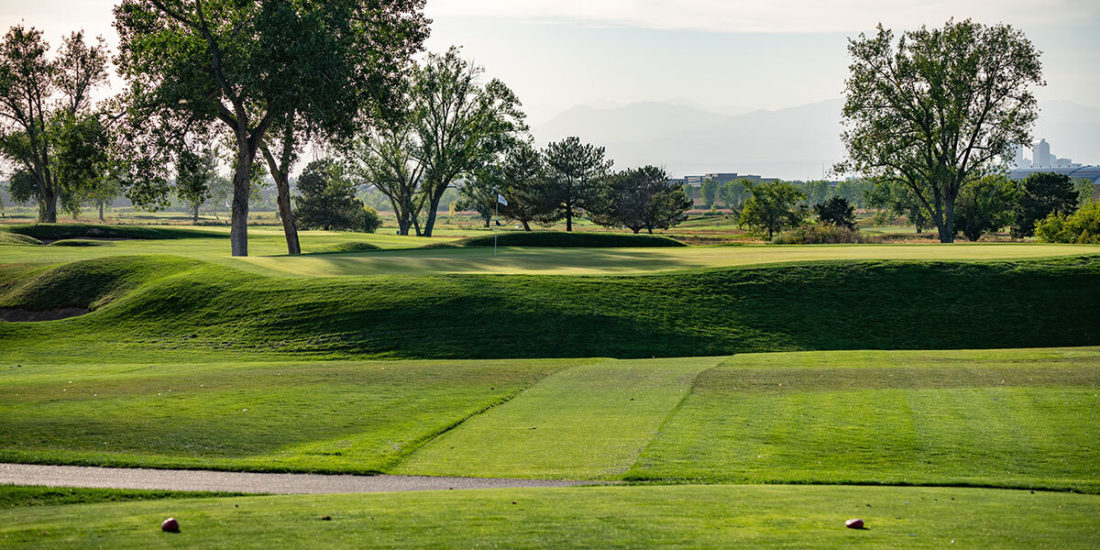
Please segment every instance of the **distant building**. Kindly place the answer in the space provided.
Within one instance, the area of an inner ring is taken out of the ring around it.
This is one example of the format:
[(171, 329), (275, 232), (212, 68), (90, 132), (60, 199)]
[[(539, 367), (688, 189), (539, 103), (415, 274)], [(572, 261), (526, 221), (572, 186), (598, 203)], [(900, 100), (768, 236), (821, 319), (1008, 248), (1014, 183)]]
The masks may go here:
[(1063, 174), (1072, 179), (1079, 178), (1089, 180), (1095, 185), (1100, 185), (1100, 166), (1089, 166), (1074, 165), (1070, 166), (1041, 167), (1019, 168), (1013, 169), (1009, 174), (1010, 179), (1017, 180), (1021, 180), (1034, 173), (1052, 173)]
[(697, 188), (701, 187), (705, 180), (712, 180), (721, 185), (734, 180), (745, 179), (754, 182), (771, 182), (778, 181), (778, 178), (764, 178), (758, 175), (731, 173), (709, 173), (701, 175), (694, 175), (686, 176), (681, 179), (670, 179), (671, 182), (682, 182), (685, 186)]

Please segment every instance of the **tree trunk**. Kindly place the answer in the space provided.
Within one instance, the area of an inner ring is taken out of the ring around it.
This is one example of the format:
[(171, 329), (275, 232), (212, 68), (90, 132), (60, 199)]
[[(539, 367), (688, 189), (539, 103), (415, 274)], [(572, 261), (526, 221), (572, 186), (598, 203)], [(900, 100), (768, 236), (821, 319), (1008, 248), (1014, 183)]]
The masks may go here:
[(100, 223), (105, 222), (104, 211), (104, 205), (105, 201), (98, 201), (99, 216)]
[(528, 232), (532, 231), (527, 220), (521, 220), (522, 225), (524, 230)]
[(944, 210), (944, 221), (940, 233), (940, 239), (941, 243), (954, 243), (954, 205), (953, 201), (945, 201)]
[(283, 226), (285, 237), (287, 244), (288, 254), (293, 255), (297, 255), (301, 254), (300, 244), (295, 221), (291, 205), (291, 200), (289, 188), (288, 174), (284, 173), (273, 173), (277, 188), (277, 200), (279, 209), (279, 213)]
[(248, 241), (247, 232), (251, 178), (250, 177), (252, 163), (254, 158), (247, 145), (247, 139), (239, 138), (238, 150), (237, 166), (233, 181), (233, 197), (231, 209), (231, 252), (234, 257), (248, 256)]
[(193, 224), (198, 224), (199, 210), (200, 205), (197, 203), (193, 205)]
[(567, 224), (566, 231), (571, 233), (572, 229), (572, 206), (567, 206), (566, 211), (566, 218)]
[(647, 227), (648, 234), (652, 235), (653, 233), (653, 228), (651, 227)]
[(40, 203), (39, 223), (57, 223), (57, 209), (58, 195), (48, 190)]
[(437, 214), (436, 207), (437, 207), (436, 200), (432, 200), (430, 205), (422, 234), (426, 237), (431, 237), (432, 235)]
[(489, 228), (490, 226), (490, 219), (487, 219), (487, 218), (483, 220), (484, 222), (484, 226), (485, 228)]

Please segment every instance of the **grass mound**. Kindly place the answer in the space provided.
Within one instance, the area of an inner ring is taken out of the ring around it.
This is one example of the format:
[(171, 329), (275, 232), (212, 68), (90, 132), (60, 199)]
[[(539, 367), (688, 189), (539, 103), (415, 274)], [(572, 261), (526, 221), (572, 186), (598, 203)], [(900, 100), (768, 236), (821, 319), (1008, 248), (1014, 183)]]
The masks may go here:
[(82, 239), (64, 239), (50, 243), (50, 246), (79, 247), (84, 247), (107, 246), (114, 244), (109, 241)]
[(9, 245), (26, 245), (39, 246), (43, 244), (42, 241), (29, 236), (2, 230), (0, 230), (0, 245), (4, 244)]
[(99, 311), (60, 323), (0, 325), (0, 357), (87, 356), (90, 349), (129, 356), (136, 352), (167, 357), (245, 353), (252, 357), (402, 357), (406, 358), (629, 357), (723, 355), (746, 352), (828, 349), (940, 349), (1100, 345), (1100, 256), (1038, 260), (975, 262), (845, 262), (671, 273), (643, 276), (411, 275), (302, 279), (267, 278), (216, 265), (170, 257), (117, 257), (0, 273), (0, 306), (34, 310), (77, 305)]
[(366, 251), (380, 250), (382, 248), (372, 243), (357, 241), (347, 242), (337, 244), (320, 250), (314, 253), (324, 254), (329, 253), (350, 253)]
[[(599, 248), (642, 247), (681, 247), (687, 245), (674, 239), (657, 235), (633, 235), (613, 233), (565, 232), (538, 231), (540, 232), (500, 232), (496, 237), (498, 246), (557, 247), (592, 247)], [(465, 238), (448, 244), (449, 246), (468, 247), (477, 247), (494, 246), (494, 235)]]
[(228, 235), (187, 229), (156, 227), (116, 225), (76, 224), (26, 224), (9, 226), (3, 230), (14, 234), (27, 236), (42, 241), (59, 241), (69, 239), (174, 239), (197, 238), (228, 238)]

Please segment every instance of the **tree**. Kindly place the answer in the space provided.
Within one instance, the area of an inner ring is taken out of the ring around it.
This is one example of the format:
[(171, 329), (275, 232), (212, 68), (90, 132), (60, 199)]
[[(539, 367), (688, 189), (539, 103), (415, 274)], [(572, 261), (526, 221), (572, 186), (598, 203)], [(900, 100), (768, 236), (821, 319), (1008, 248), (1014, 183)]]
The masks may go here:
[(885, 209), (894, 216), (905, 216), (910, 223), (914, 224), (917, 234), (921, 234), (924, 229), (933, 227), (929, 214), (925, 212), (925, 207), (917, 197), (913, 189), (906, 185), (896, 181), (885, 180), (874, 182), (866, 193), (866, 203), (871, 207)]
[(199, 208), (214, 194), (210, 184), (217, 175), (216, 168), (216, 151), (212, 148), (208, 148), (205, 152), (199, 154), (187, 149), (180, 152), (177, 158), (176, 175), (176, 193), (178, 198), (188, 204), (193, 214), (193, 222), (198, 223)]
[(739, 217), (743, 207), (750, 195), (749, 191), (750, 183), (748, 179), (737, 179), (724, 183), (720, 190), (720, 196), (726, 207), (731, 211), (733, 215)]
[(767, 231), (769, 241), (773, 238), (775, 232), (799, 225), (805, 216), (798, 204), (806, 195), (789, 183), (781, 182), (766, 182), (754, 185), (750, 189), (751, 196), (746, 203), (740, 217), (740, 225), (747, 226), (756, 231)]
[[(204, 126), (218, 128), (231, 139), (234, 150), (231, 243), (233, 256), (247, 256), (247, 224), (254, 159), (271, 128), (315, 128), (327, 134), (350, 135), (370, 98), (387, 97), (427, 35), (422, 0), (331, 0), (324, 2), (269, 0), (246, 2), (233, 0), (125, 0), (114, 10), (120, 39), (119, 70), (128, 83), (127, 100), (131, 128), (144, 129), (136, 138), (184, 132)], [(131, 200), (160, 196), (158, 188), (146, 193), (148, 182), (161, 183), (164, 163), (147, 158), (134, 162), (127, 178)], [(289, 170), (289, 162), (276, 162), (276, 179)], [(154, 150), (137, 147), (138, 153)]]
[(303, 229), (346, 230), (373, 232), (378, 226), (376, 212), (366, 210), (364, 204), (356, 196), (356, 190), (353, 184), (346, 178), (344, 168), (331, 159), (324, 158), (310, 162), (303, 170), (296, 183), (301, 195), (294, 198), (296, 205), (293, 215)]
[(855, 221), (854, 208), (845, 197), (834, 196), (821, 203), (814, 206), (814, 210), (818, 218), (821, 222), (853, 230), (855, 229)]
[(405, 118), (392, 120), (369, 130), (354, 143), (351, 155), (355, 173), (364, 184), (372, 186), (386, 196), (389, 200), (397, 219), (399, 235), (408, 235), (410, 228), (414, 228), (417, 236), (421, 235), (419, 217), (426, 203), (424, 194), (420, 193), (421, 180), (425, 167), (417, 157), (414, 132), (409, 113), (404, 113)]
[(461, 58), (459, 48), (453, 47), (443, 54), (429, 54), (424, 63), (415, 69), (411, 91), (413, 110), (413, 124), (416, 136), (414, 155), (424, 169), (420, 182), (427, 209), (423, 235), (431, 237), (441, 198), (448, 188), (463, 176), (469, 176), (493, 161), (517, 140), (517, 135), (527, 130), (518, 98), (501, 80), (493, 79), (483, 85), (480, 81), (485, 69)]
[(70, 208), (79, 208), (79, 188), (99, 176), (91, 173), (101, 167), (97, 151), (102, 151), (104, 134), (91, 99), (91, 92), (107, 80), (107, 50), (101, 37), (94, 44), (85, 44), (83, 32), (70, 33), (52, 60), (46, 57), (49, 47), (38, 30), (17, 25), (10, 28), (0, 45), (0, 155), (32, 178), (35, 185), (33, 196), (39, 203), (39, 222), (56, 223), (58, 200), (67, 197)]
[(1077, 207), (1079, 196), (1068, 176), (1054, 173), (1033, 173), (1022, 180), (1019, 185), (1019, 194), (1013, 212), (1013, 218), (1011, 231), (1013, 238), (1021, 238), (1033, 235), (1036, 223), (1054, 213), (1071, 214)]
[(719, 191), (719, 185), (715, 180), (708, 178), (702, 182), (700, 189), (700, 194), (706, 209), (712, 209), (717, 202)]
[(530, 223), (548, 224), (553, 221), (561, 200), (557, 194), (555, 186), (551, 185), (544, 176), (544, 164), (542, 155), (527, 142), (519, 142), (507, 152), (501, 166), (500, 194), (506, 198), (508, 205), (500, 205), (500, 211), (503, 216), (520, 222), (525, 231), (531, 231)]
[(589, 211), (591, 219), (601, 225), (612, 227), (627, 227), (636, 234), (645, 228), (651, 235), (654, 229), (666, 229), (687, 219), (686, 211), (692, 207), (693, 202), (687, 195), (682, 184), (671, 184), (664, 170), (653, 166), (646, 166), (641, 168), (630, 169), (614, 174), (604, 180), (597, 199), (592, 202)]
[(824, 203), (830, 196), (832, 189), (829, 181), (821, 180), (814, 180), (802, 183), (799, 187), (807, 196), (806, 202), (810, 205), (816, 205)]
[(595, 196), (601, 181), (612, 167), (613, 162), (604, 159), (605, 149), (588, 144), (582, 144), (578, 137), (572, 136), (548, 145), (544, 154), (546, 165), (546, 179), (555, 187), (555, 193), (561, 200), (558, 219), (564, 217), (566, 221), (566, 231), (572, 231), (572, 220)]
[(1078, 207), (1081, 207), (1088, 203), (1097, 197), (1098, 189), (1097, 185), (1087, 178), (1082, 178), (1074, 178), (1073, 183), (1074, 189), (1078, 196)]
[(1100, 202), (1090, 201), (1069, 216), (1059, 212), (1053, 213), (1036, 224), (1035, 233), (1042, 242), (1052, 242), (1086, 244), (1095, 244), (1100, 243)]
[(1018, 193), (1016, 184), (1002, 175), (989, 175), (963, 189), (957, 200), (957, 228), (969, 241), (977, 241), (985, 232), (994, 232), (1011, 223), (1013, 204), (1017, 199)]
[(836, 166), (839, 172), (859, 172), (875, 180), (899, 183), (910, 188), (937, 228), (941, 242), (952, 242), (955, 234), (955, 200), (964, 187), (989, 171), (998, 158), (1010, 155), (1012, 144), (1030, 142), (1030, 129), (1037, 117), (1037, 102), (1029, 88), (1043, 83), (1038, 53), (1021, 31), (1006, 25), (985, 26), (968, 20), (960, 22), (948, 21), (943, 28), (907, 31), (895, 42), (894, 33), (879, 26), (877, 35), (851, 40), (848, 48), (852, 58), (843, 111), (845, 129), (842, 134), (849, 160)]
[(460, 210), (475, 210), (483, 222), (485, 228), (489, 228), (493, 217), (498, 210), (498, 194), (502, 181), (500, 166), (488, 164), (471, 177), (463, 182), (459, 190), (460, 198), (456, 206)]

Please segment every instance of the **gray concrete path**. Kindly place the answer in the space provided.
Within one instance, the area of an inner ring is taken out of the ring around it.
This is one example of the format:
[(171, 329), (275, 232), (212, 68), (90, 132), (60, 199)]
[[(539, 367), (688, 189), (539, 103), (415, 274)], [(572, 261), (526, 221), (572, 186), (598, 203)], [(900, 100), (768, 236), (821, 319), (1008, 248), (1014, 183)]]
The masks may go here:
[(175, 490), (182, 491), (215, 491), (253, 493), (294, 494), (360, 493), (501, 488), (554, 487), (576, 486), (592, 482), (557, 480), (473, 478), (381, 475), (375, 476), (228, 472), (197, 470), (169, 470), (134, 468), (113, 468), (16, 464), (0, 463), (0, 484), (35, 485), (63, 487)]

